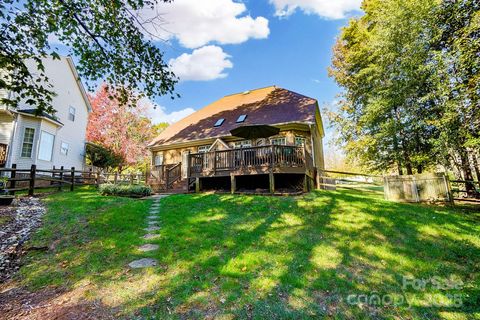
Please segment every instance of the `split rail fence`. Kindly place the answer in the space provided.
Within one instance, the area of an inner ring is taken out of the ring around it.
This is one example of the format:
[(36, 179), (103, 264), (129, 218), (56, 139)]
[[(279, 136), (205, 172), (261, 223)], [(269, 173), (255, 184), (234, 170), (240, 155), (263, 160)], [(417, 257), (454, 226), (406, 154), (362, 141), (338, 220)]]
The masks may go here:
[(34, 195), (35, 191), (39, 189), (56, 188), (60, 190), (67, 186), (72, 192), (76, 186), (87, 185), (99, 185), (103, 183), (126, 184), (144, 184), (146, 178), (145, 174), (129, 174), (107, 173), (96, 170), (78, 170), (74, 167), (67, 169), (63, 167), (48, 169), (40, 169), (33, 165), (29, 168), (17, 168), (17, 164), (12, 164), (12, 168), (0, 168), (0, 174), (4, 179), (4, 183), (3, 190), (7, 193), (13, 195), (17, 192), (22, 191), (27, 191), (29, 195)]

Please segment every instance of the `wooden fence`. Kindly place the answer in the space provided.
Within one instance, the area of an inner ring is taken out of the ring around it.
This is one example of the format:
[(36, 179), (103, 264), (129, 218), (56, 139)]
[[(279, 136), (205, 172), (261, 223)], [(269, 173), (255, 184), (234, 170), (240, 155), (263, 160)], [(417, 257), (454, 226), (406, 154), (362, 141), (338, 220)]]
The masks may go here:
[(12, 164), (12, 168), (0, 168), (0, 172), (1, 176), (6, 177), (6, 184), (3, 189), (8, 193), (12, 195), (19, 191), (28, 191), (28, 195), (34, 195), (36, 189), (57, 188), (60, 190), (64, 187), (68, 187), (72, 192), (76, 186), (81, 185), (98, 185), (103, 183), (126, 184), (140, 184), (145, 182), (145, 174), (130, 174), (108, 173), (90, 170), (78, 170), (74, 167), (66, 170), (64, 167), (48, 169), (40, 169), (33, 165), (29, 168), (17, 168), (17, 164)]
[(404, 202), (452, 202), (453, 200), (449, 181), (445, 174), (441, 173), (435, 173), (433, 174), (422, 174), (398, 176), (387, 176), (384, 178), (385, 184), (384, 189), (385, 199), (390, 200)]
[[(387, 176), (373, 175), (358, 173), (325, 170), (320, 172), (320, 188), (328, 190), (335, 190), (338, 188), (354, 189), (382, 194), (383, 193), (385, 199), (400, 202), (435, 202), (439, 201), (446, 202), (450, 202), (457, 199), (454, 195), (456, 189), (451, 187), (451, 182), (461, 183), (465, 181), (449, 181), (448, 177), (442, 173), (414, 175), (392, 176)], [(464, 192), (464, 198), (466, 198), (465, 190), (460, 189), (460, 192)]]

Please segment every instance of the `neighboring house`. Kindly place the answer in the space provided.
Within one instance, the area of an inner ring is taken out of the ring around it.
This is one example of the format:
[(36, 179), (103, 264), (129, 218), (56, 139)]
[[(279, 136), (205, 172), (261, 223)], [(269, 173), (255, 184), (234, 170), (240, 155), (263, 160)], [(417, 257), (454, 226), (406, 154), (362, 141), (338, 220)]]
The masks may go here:
[[(34, 107), (21, 103), (17, 109), (12, 109), (0, 104), (0, 166), (9, 168), (13, 164), (22, 169), (27, 168), (34, 164), (41, 169), (52, 169), (52, 166), (69, 168), (74, 167), (80, 170), (84, 167), (85, 149), (85, 140), (88, 115), (91, 109), (86, 92), (81, 83), (71, 57), (63, 57), (59, 60), (48, 58), (44, 59), (45, 72), (56, 94), (53, 98), (52, 105), (56, 111), (55, 115), (43, 114), (36, 117)], [(26, 62), (33, 75), (37, 72), (31, 61)], [(2, 95), (8, 95), (8, 92), (1, 92)]]
[[(302, 189), (309, 189), (314, 186), (318, 185), (316, 173), (324, 168), (324, 159), (322, 143), (324, 132), (318, 105), (316, 100), (288, 90), (272, 86), (226, 96), (220, 99), (166, 128), (150, 145), (153, 166), (151, 183), (160, 189), (176, 188), (196, 185), (196, 190), (221, 189), (232, 191), (255, 190)], [(280, 129), (279, 134), (268, 138), (252, 139), (243, 139), (231, 135), (230, 130), (246, 125), (270, 125)]]

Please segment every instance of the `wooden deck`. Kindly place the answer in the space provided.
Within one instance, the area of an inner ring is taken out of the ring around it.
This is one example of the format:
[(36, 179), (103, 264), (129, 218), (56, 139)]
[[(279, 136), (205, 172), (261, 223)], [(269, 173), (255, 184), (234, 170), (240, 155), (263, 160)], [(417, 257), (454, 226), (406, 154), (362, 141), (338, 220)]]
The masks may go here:
[(305, 174), (309, 176), (313, 176), (313, 160), (304, 147), (276, 145), (252, 147), (239, 149), (215, 151), (212, 152), (189, 154), (188, 175), (190, 178), (211, 177), (249, 175), (275, 173), (288, 173)]

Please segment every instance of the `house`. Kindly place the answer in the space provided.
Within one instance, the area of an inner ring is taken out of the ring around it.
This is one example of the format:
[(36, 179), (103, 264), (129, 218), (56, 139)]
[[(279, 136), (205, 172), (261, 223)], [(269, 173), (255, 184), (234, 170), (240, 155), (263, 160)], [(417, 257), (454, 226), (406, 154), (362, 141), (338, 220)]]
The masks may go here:
[[(15, 163), (19, 169), (29, 168), (34, 164), (40, 169), (52, 169), (52, 166), (69, 168), (74, 167), (80, 169), (84, 167), (85, 149), (85, 140), (88, 115), (91, 109), (87, 95), (78, 75), (71, 57), (61, 57), (60, 60), (51, 58), (44, 58), (45, 72), (56, 94), (53, 98), (52, 105), (56, 111), (54, 115), (44, 113), (37, 116), (33, 107), (22, 102), (17, 109), (12, 109), (0, 104), (0, 167), (10, 167)], [(32, 61), (25, 62), (34, 75), (36, 71)], [(8, 91), (0, 94), (9, 95)]]
[[(271, 86), (225, 96), (168, 127), (155, 139), (149, 145), (152, 155), (152, 167), (150, 183), (159, 190), (178, 189), (188, 190), (194, 186), (197, 191), (203, 190), (254, 191), (273, 192), (283, 190), (306, 190), (318, 185), (317, 172), (325, 167), (322, 143), (324, 132), (318, 103), (315, 99), (275, 86)], [(277, 128), (278, 134), (266, 138), (246, 139), (230, 134), (232, 129), (253, 125), (266, 125)]]

